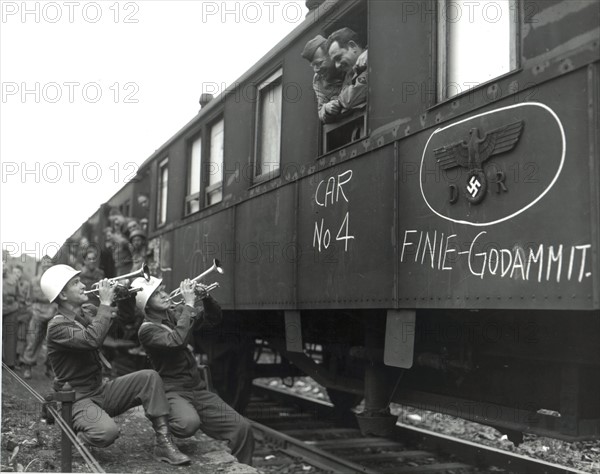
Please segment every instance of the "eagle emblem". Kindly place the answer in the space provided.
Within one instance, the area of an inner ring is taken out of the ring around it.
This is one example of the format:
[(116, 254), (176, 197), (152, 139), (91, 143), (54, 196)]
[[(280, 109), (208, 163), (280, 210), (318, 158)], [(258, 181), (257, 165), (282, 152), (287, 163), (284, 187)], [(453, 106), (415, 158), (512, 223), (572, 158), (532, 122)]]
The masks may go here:
[(467, 182), (465, 189), (465, 196), (470, 203), (479, 204), (485, 198), (487, 191), (487, 179), (483, 169), (483, 163), (493, 156), (512, 150), (520, 138), (524, 124), (523, 119), (489, 131), (480, 139), (478, 128), (471, 128), (468, 139), (435, 149), (434, 153), (438, 166), (444, 171), (458, 166), (468, 169)]

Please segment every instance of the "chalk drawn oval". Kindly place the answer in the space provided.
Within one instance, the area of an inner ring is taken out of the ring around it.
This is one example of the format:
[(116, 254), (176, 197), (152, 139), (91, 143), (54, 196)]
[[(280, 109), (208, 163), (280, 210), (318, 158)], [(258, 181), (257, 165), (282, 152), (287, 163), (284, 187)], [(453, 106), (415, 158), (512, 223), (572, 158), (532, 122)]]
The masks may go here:
[(493, 225), (515, 217), (533, 206), (546, 195), (556, 182), (563, 168), (566, 152), (566, 142), (564, 128), (556, 113), (549, 106), (536, 102), (527, 102), (489, 111), (460, 121), (434, 131), (425, 145), (420, 166), (420, 187), (422, 196), (429, 209), (441, 218), (457, 223), (475, 226)]

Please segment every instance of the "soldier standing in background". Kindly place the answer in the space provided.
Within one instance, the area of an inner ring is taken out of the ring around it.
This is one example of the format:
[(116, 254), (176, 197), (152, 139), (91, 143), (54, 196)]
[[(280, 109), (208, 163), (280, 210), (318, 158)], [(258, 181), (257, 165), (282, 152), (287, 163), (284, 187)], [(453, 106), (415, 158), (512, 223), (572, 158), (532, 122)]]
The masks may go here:
[[(32, 366), (36, 365), (37, 357), (40, 349), (45, 338), (48, 321), (53, 317), (56, 312), (56, 305), (49, 302), (42, 291), (40, 284), (41, 277), (45, 271), (53, 265), (50, 256), (45, 256), (41, 258), (40, 267), (40, 274), (33, 279), (31, 287), (32, 305), (32, 315), (26, 336), (26, 343), (24, 352), (20, 359), (23, 365), (23, 378), (30, 379), (32, 375), (31, 370)], [(52, 373), (47, 360), (46, 363), (46, 375), (50, 377)]]
[(133, 262), (131, 271), (135, 271), (141, 268), (143, 264), (147, 261), (148, 253), (147, 245), (147, 241), (145, 233), (140, 229), (136, 229), (131, 231), (129, 238), (130, 244), (130, 249), (132, 257)]
[[(80, 275), (81, 282), (85, 284), (87, 290), (91, 290), (94, 284), (105, 278), (104, 272), (98, 268), (98, 254), (96, 249), (91, 247), (86, 250), (83, 260), (83, 266)], [(88, 294), (90, 304), (99, 305), (99, 299), (97, 294), (92, 293)]]
[(3, 345), (3, 361), (13, 370), (17, 362), (17, 317), (19, 308), (19, 304), (17, 300), (17, 278), (13, 273), (12, 268), (3, 272), (2, 299), (2, 323), (3, 329), (2, 333)]
[(26, 342), (26, 337), (29, 324), (32, 317), (31, 284), (29, 280), (23, 276), (23, 268), (20, 264), (13, 267), (13, 274), (16, 280), (16, 293), (15, 298), (19, 306), (18, 311), (16, 316), (17, 320), (17, 344), (16, 348), (17, 358), (17, 363), (20, 363), (20, 355), (24, 353)]

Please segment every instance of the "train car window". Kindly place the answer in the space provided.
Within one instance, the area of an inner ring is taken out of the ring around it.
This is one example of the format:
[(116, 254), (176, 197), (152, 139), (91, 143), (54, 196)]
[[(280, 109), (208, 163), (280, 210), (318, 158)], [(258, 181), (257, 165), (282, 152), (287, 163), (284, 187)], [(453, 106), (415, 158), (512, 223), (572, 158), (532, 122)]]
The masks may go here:
[(160, 226), (166, 223), (167, 215), (168, 180), (168, 157), (159, 163), (158, 172), (158, 186), (157, 217), (157, 226)]
[(281, 150), (282, 94), (282, 71), (279, 70), (265, 81), (258, 88), (258, 95), (256, 141), (255, 164), (254, 174), (255, 180), (267, 179), (272, 176), (279, 170)]
[[(328, 153), (365, 137), (367, 132), (367, 111), (368, 91), (365, 91), (366, 96), (351, 104), (352, 108), (344, 111), (338, 118), (322, 125), (322, 153)], [(351, 6), (349, 10), (329, 22), (328, 26), (324, 30), (324, 36), (328, 37), (333, 33), (344, 28), (348, 28), (357, 34), (360, 49), (368, 50), (368, 2), (360, 1)], [(349, 79), (353, 79), (355, 86), (357, 81), (361, 82), (367, 80), (366, 76), (352, 78), (353, 71), (348, 71)]]
[(222, 186), (224, 147), (224, 120), (222, 119), (211, 126), (210, 133), (210, 153), (209, 162), (207, 167), (208, 177), (205, 200), (207, 206), (218, 203), (222, 200)]
[(444, 0), (438, 3), (438, 102), (451, 98), (481, 84), (507, 73), (517, 68), (516, 38), (518, 17), (517, 12), (517, 0), (472, 2), (467, 0)]
[(186, 199), (186, 215), (199, 211), (200, 207), (200, 195), (201, 173), (201, 138), (199, 137), (192, 141), (190, 149), (188, 165), (188, 187)]

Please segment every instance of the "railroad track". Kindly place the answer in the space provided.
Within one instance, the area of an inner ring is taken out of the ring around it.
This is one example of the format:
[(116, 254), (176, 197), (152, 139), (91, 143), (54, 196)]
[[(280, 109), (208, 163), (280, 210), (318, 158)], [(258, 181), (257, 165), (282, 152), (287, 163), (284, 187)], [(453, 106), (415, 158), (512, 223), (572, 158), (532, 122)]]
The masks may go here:
[[(353, 416), (343, 416), (329, 403), (297, 395), (278, 389), (255, 385), (253, 389), (253, 397), (245, 415), (252, 421), (257, 438), (290, 458), (290, 462), (299, 460), (323, 471), (329, 472), (374, 474), (379, 473), (475, 473), (499, 472), (514, 473), (546, 473), (550, 474), (583, 472), (484, 446), (399, 423), (388, 438), (362, 436)], [(262, 465), (258, 463), (257, 468), (273, 466), (268, 460)], [(277, 461), (285, 466), (286, 460)]]

